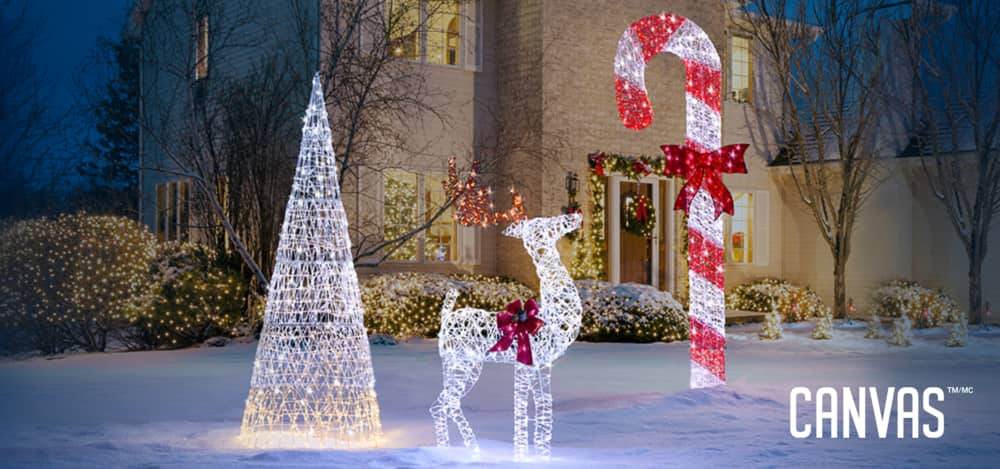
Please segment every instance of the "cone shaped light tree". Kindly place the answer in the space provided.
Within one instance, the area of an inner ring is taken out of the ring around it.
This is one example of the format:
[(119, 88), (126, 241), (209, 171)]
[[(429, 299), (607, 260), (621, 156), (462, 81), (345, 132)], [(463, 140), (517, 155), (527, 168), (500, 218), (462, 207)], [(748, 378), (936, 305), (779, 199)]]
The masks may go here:
[(314, 77), (310, 102), (306, 113), (300, 152), (291, 194), (286, 209), (259, 342), (240, 437), (252, 447), (295, 447), (350, 448), (377, 446), (381, 436), (380, 416), (357, 276), (353, 263), (347, 221), (341, 197), (323, 93), (318, 74)]

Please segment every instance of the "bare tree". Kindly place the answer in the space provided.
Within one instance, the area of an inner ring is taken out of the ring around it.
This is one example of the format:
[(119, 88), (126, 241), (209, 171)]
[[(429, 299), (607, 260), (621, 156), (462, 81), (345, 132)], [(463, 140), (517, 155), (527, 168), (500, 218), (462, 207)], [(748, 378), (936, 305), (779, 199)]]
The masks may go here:
[(768, 78), (757, 83), (752, 109), (760, 125), (753, 130), (755, 143), (788, 164), (792, 182), (804, 206), (812, 216), (833, 257), (835, 310), (840, 315), (846, 315), (846, 276), (854, 229), (866, 201), (880, 181), (879, 160), (892, 150), (890, 139), (879, 139), (887, 130), (888, 109), (893, 101), (885, 75), (888, 55), (892, 52), (886, 47), (885, 20), (901, 2), (870, 0), (843, 0), (812, 2), (777, 0), (753, 0), (733, 16), (733, 23), (753, 40), (753, 50)]
[[(297, 122), (308, 81), (318, 68), (324, 81), (342, 181), (350, 176), (359, 181), (361, 171), (399, 167), (419, 150), (408, 150), (407, 140), (416, 119), (441, 119), (434, 107), (427, 103), (423, 64), (398, 59), (395, 44), (420, 33), (437, 8), (453, 7), (453, 2), (424, 2), (424, 14), (415, 22), (385, 2), (369, 0), (323, 1), (287, 0), (286, 17), (280, 15), (281, 8), (264, 10), (260, 2), (154, 2), (145, 16), (143, 50), (146, 74), (143, 96), (149, 110), (142, 128), (167, 164), (147, 169), (189, 177), (197, 189), (196, 205), (204, 215), (198, 226), (222, 247), (231, 245), (254, 274), (262, 291), (266, 287), (284, 204), (290, 186), (299, 133), (288, 126)], [(427, 221), (392, 239), (386, 239), (376, 223), (353, 223), (352, 230), (370, 230), (373, 242), (366, 242), (368, 234), (355, 232), (356, 261), (366, 257), (380, 259), (421, 232), (446, 212), (452, 200), (432, 209)], [(201, 34), (208, 35), (209, 50), (189, 53)], [(222, 67), (235, 56), (244, 58), (243, 67)], [(205, 63), (212, 64), (208, 77), (197, 76)], [(357, 198), (372, 193), (356, 184)], [(212, 24), (199, 30), (203, 16)], [(282, 41), (272, 41), (280, 32)]]
[(968, 286), (970, 321), (982, 320), (982, 267), (986, 256), (991, 225), (1000, 210), (1000, 79), (1000, 57), (996, 52), (1000, 44), (1000, 4), (987, 0), (967, 0), (946, 7), (933, 2), (917, 2), (908, 21), (900, 23), (899, 33), (906, 47), (913, 92), (914, 121), (919, 131), (914, 139), (919, 152), (924, 155), (922, 167), (935, 197), (944, 205), (952, 226), (962, 243), (968, 259)]
[(55, 129), (49, 115), (50, 110), (44, 95), (44, 78), (32, 60), (32, 52), (38, 41), (37, 27), (26, 15), (27, 3), (19, 5), (9, 1), (1, 1), (0, 6), (0, 66), (4, 71), (0, 78), (0, 195), (4, 202), (0, 207), (0, 217), (30, 213), (28, 208), (38, 203), (34, 198), (44, 192), (32, 190), (33, 184), (43, 177), (43, 163), (50, 154), (51, 146), (49, 140)]

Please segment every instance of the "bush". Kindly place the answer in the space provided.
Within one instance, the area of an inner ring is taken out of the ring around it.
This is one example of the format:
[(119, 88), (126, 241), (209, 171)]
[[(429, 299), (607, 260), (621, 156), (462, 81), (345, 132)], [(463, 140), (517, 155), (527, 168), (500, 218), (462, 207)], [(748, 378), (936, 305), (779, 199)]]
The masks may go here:
[(155, 239), (140, 223), (124, 217), (87, 215), (82, 213), (21, 221), (6, 225), (0, 234), (0, 320), (3, 324), (4, 335), (12, 339), (8, 346), (16, 350), (37, 349), (47, 354), (58, 353), (74, 346), (88, 351), (103, 351), (108, 347), (108, 335), (125, 324), (129, 315), (142, 306), (141, 301), (149, 293), (148, 269), (155, 252)]
[(535, 297), (534, 292), (524, 285), (511, 279), (473, 275), (458, 275), (450, 276), (422, 273), (399, 273), (374, 276), (368, 279), (361, 285), (361, 295), (365, 310), (365, 325), (369, 334), (387, 334), (398, 338), (413, 337), (437, 337), (441, 323), (440, 313), (445, 295), (450, 288), (457, 288), (461, 291), (455, 307), (472, 307), (490, 311), (500, 311), (511, 301)]
[(873, 295), (873, 312), (879, 316), (899, 318), (904, 314), (909, 317), (914, 327), (921, 328), (933, 327), (943, 323), (960, 321), (963, 316), (956, 302), (949, 296), (940, 291), (931, 290), (911, 281), (896, 280), (888, 283), (877, 289)]
[(689, 323), (688, 316), (681, 305), (668, 293), (660, 291), (650, 286), (627, 283), (618, 285), (596, 280), (583, 280), (575, 282), (580, 292), (583, 308), (582, 325), (579, 340), (598, 342), (644, 342), (687, 340), (689, 332)]
[(795, 286), (784, 280), (769, 278), (760, 279), (735, 287), (726, 298), (727, 308), (732, 309), (767, 313), (776, 308), (781, 314), (785, 322), (798, 322), (821, 316), (830, 309), (824, 305), (816, 292), (807, 287)]
[(147, 307), (135, 310), (129, 317), (129, 326), (120, 330), (117, 336), (125, 347), (132, 350), (184, 347), (201, 343), (213, 336), (231, 336), (236, 334), (235, 328), (242, 318), (249, 286), (247, 279), (237, 270), (220, 266), (216, 253), (200, 243), (162, 243), (149, 271), (154, 285)]

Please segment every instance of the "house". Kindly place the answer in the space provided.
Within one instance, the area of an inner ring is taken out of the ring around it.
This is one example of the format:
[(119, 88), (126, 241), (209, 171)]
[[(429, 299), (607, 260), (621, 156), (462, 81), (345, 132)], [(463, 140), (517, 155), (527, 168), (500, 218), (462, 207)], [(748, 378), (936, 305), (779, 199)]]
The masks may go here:
[[(569, 203), (568, 184), (575, 174), (586, 225), (594, 223), (594, 201), (603, 205), (604, 245), (597, 247), (609, 281), (645, 283), (681, 296), (684, 280), (681, 219), (671, 208), (679, 183), (666, 177), (647, 176), (638, 181), (608, 173), (601, 193), (590, 192), (588, 155), (596, 151), (626, 155), (658, 155), (660, 144), (684, 142), (684, 71), (679, 60), (660, 54), (647, 65), (646, 78), (657, 119), (641, 133), (623, 127), (617, 115), (612, 64), (619, 37), (633, 20), (664, 10), (695, 21), (715, 43), (722, 59), (725, 98), (722, 107), (723, 144), (752, 142), (750, 130), (756, 123), (748, 104), (767, 77), (764, 69), (756, 64), (753, 41), (734, 32), (726, 13), (728, 2), (695, 0), (607, 2), (595, 0), (549, 0), (446, 2), (433, 18), (425, 18), (429, 0), (386, 0), (386, 5), (409, 5), (411, 18), (426, 20), (428, 26), (399, 42), (397, 56), (424, 72), (433, 109), (447, 117), (446, 122), (429, 118), (411, 132), (409, 146), (420, 150), (389, 170), (364, 172), (342, 183), (352, 226), (374, 227), (389, 237), (418, 223), (419, 215), (444, 199), (441, 183), (451, 156), (477, 155), (491, 138), (520, 138), (516, 150), (504, 155), (488, 176), (496, 183), (513, 183), (524, 199), (529, 216), (556, 215)], [(863, 315), (872, 290), (885, 281), (906, 277), (942, 289), (964, 304), (967, 298), (966, 258), (941, 206), (928, 191), (915, 159), (892, 160), (889, 179), (872, 195), (856, 229), (846, 285)], [(764, 150), (751, 147), (747, 154), (749, 173), (723, 176), (735, 199), (735, 215), (726, 218), (727, 286), (762, 277), (778, 277), (813, 287), (831, 305), (833, 296), (833, 263), (828, 248), (788, 180), (787, 167), (773, 166)], [(445, 216), (378, 266), (361, 268), (361, 275), (394, 271), (463, 272), (511, 276), (535, 284), (533, 268), (519, 241), (502, 237), (496, 228), (463, 228)], [(191, 179), (162, 170), (145, 170), (142, 179), (142, 219), (163, 239), (185, 239), (192, 236)], [(208, 31), (216, 20), (189, 8), (189, 19), (177, 23), (189, 39), (186, 50), (172, 51), (189, 64), (190, 80), (209, 80), (217, 68), (236, 74), (249, 55), (243, 48), (209, 59)], [(248, 42), (278, 46), (292, 40), (288, 17), (316, 21), (324, 1), (261, 0), (247, 3), (258, 20), (272, 19), (278, 27), (266, 36)], [(642, 194), (649, 198), (658, 222), (652, 237), (642, 238), (622, 229), (620, 206)], [(1000, 293), (988, 286), (1000, 285), (1000, 255), (995, 248), (986, 260), (984, 301), (1000, 302)], [(144, 37), (155, 34), (159, 23), (148, 15), (161, 0), (137, 0), (132, 21), (145, 25)], [(144, 168), (154, 168), (166, 158), (144, 139)], [(567, 266), (575, 259), (573, 242), (561, 241), (560, 248)], [(306, 54), (303, 69), (318, 69), (320, 58)], [(163, 113), (148, 103), (145, 113)], [(993, 244), (1000, 243), (1000, 231), (994, 230)], [(303, 97), (309, 83), (302, 81)]]

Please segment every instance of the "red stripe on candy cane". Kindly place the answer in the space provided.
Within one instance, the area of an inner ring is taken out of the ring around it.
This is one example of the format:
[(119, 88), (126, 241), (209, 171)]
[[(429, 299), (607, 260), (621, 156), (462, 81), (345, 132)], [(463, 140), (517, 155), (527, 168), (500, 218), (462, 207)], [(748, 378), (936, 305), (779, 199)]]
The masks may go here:
[(691, 359), (705, 369), (718, 378), (721, 382), (725, 382), (725, 337), (721, 335), (711, 327), (703, 323), (695, 317), (690, 317), (691, 333)]
[(717, 113), (721, 112), (721, 71), (701, 63), (685, 60), (686, 76), (686, 92), (700, 101)]
[(673, 33), (674, 33), (686, 19), (675, 15), (665, 14), (646, 17), (633, 23), (630, 27), (634, 32), (640, 42), (643, 51), (644, 61), (648, 62), (652, 57), (661, 52)]
[(712, 242), (697, 231), (689, 228), (688, 237), (689, 261), (689, 269), (709, 282), (718, 288), (724, 289), (724, 271), (722, 267), (724, 264), (724, 248), (721, 246)]

